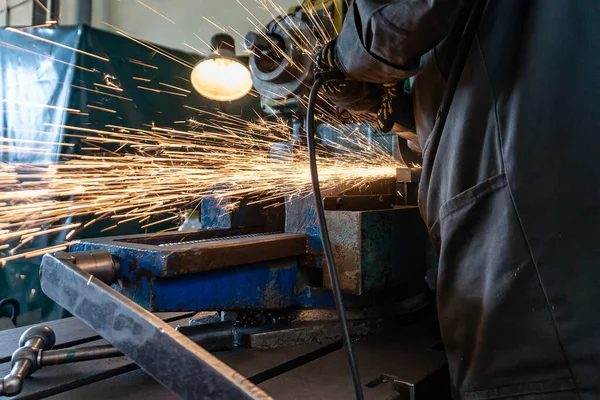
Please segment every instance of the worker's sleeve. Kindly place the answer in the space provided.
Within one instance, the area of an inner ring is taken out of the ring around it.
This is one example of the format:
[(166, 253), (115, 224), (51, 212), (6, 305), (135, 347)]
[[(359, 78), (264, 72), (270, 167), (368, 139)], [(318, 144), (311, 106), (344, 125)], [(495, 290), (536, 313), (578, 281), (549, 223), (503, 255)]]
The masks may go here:
[(438, 44), (448, 33), (462, 0), (355, 0), (350, 6), (341, 32), (337, 39), (335, 57), (339, 68), (345, 75), (354, 80), (377, 83), (390, 83), (409, 78), (419, 72), (420, 57)]

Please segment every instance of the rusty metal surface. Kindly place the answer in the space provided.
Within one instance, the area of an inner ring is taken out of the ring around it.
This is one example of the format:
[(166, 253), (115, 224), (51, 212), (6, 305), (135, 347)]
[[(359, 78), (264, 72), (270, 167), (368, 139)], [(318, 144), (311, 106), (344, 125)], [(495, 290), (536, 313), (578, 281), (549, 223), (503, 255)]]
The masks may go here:
[[(244, 339), (244, 346), (250, 348), (276, 348), (288, 346), (292, 346), (306, 343), (321, 342), (331, 340), (336, 340), (341, 338), (340, 326), (338, 321), (327, 321), (325, 322), (312, 322), (292, 324), (281, 329), (275, 329), (247, 335)], [(376, 321), (364, 321), (350, 321), (348, 325), (352, 336), (364, 336), (373, 333), (377, 327)]]
[(95, 240), (95, 242), (101, 243), (110, 242), (120, 242), (152, 246), (190, 241), (204, 240), (218, 238), (224, 238), (232, 236), (237, 236), (251, 234), (257, 234), (264, 233), (261, 228), (251, 227), (243, 228), (221, 229), (218, 228), (187, 231), (149, 234), (133, 235), (113, 236)]
[[(359, 295), (380, 290), (392, 288), (425, 277), (426, 228), (420, 217), (419, 210), (415, 207), (399, 207), (392, 210), (354, 212), (350, 211), (326, 211), (333, 248), (342, 290), (346, 293)], [(329, 280), (324, 268), (324, 283), (327, 288)]]
[[(249, 235), (246, 231), (240, 236), (229, 238), (234, 235), (226, 230), (208, 230), (196, 232), (185, 232), (167, 235), (152, 236), (147, 238), (143, 235), (114, 237), (85, 240), (71, 246), (70, 251), (107, 250), (121, 259), (121, 266), (125, 274), (130, 273), (140, 273), (139, 267), (148, 270), (148, 275), (165, 277), (210, 270), (304, 255), (307, 251), (307, 235), (290, 233), (280, 233)], [(138, 265), (141, 260), (144, 264)], [(160, 245), (166, 243), (170, 246)]]
[(251, 264), (260, 262), (304, 255), (307, 251), (306, 235), (285, 233), (243, 237), (227, 240), (213, 241), (197, 244), (187, 247), (175, 245), (168, 248), (173, 251), (166, 256), (165, 272), (160, 276), (171, 276), (200, 271), (205, 271), (245, 264)]

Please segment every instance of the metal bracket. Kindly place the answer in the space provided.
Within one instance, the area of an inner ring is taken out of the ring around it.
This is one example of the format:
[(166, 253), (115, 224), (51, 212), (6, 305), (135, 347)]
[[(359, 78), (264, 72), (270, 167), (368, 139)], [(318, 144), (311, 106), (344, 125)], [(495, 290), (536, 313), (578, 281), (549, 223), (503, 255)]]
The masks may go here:
[(184, 399), (272, 399), (266, 393), (208, 352), (155, 316), (90, 274), (82, 270), (72, 263), (73, 253), (60, 252), (44, 255), (40, 270), (41, 287), (46, 295), (87, 324), (167, 388)]

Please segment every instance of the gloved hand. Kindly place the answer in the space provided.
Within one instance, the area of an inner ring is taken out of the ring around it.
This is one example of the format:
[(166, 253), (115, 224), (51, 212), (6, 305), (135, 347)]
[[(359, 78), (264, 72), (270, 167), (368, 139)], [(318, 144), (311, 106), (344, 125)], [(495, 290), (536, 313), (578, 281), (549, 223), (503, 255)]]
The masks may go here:
[(326, 81), (322, 88), (325, 95), (330, 101), (340, 109), (358, 112), (368, 112), (377, 114), (378, 128), (383, 131), (390, 131), (394, 123), (391, 119), (393, 111), (393, 104), (397, 91), (396, 83), (384, 85), (355, 81), (345, 76), (338, 66), (335, 54), (336, 39), (333, 39), (319, 50), (315, 56), (316, 72), (321, 74), (325, 77)]

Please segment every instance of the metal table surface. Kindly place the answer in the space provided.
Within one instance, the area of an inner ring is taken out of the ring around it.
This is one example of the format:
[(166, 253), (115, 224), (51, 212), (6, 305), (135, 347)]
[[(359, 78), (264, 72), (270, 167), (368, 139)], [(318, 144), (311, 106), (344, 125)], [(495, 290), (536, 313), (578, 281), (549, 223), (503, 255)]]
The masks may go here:
[[(344, 352), (339, 343), (330, 341), (268, 349), (238, 349), (228, 352), (216, 353), (217, 357), (248, 378), (276, 399), (353, 399), (351, 379)], [(15, 398), (24, 399), (49, 398), (58, 400), (67, 399), (138, 399), (143, 400), (177, 398), (124, 356), (118, 358), (47, 367), (37, 372), (26, 380), (23, 393)], [(417, 381), (432, 371), (443, 369), (445, 364), (444, 352), (437, 348), (439, 341), (432, 324), (426, 319), (389, 326), (381, 333), (361, 339), (354, 344), (363, 384), (373, 387), (364, 387), (366, 399), (397, 399), (397, 393), (389, 382), (376, 385), (371, 384), (383, 375), (390, 375), (406, 381)], [(107, 343), (75, 317), (48, 323), (57, 332), (57, 347), (96, 345)], [(25, 328), (0, 332), (0, 374), (8, 373), (10, 366), (9, 355), (15, 349), (20, 335)], [(158, 316), (174, 325), (187, 323), (190, 313), (163, 313)]]

